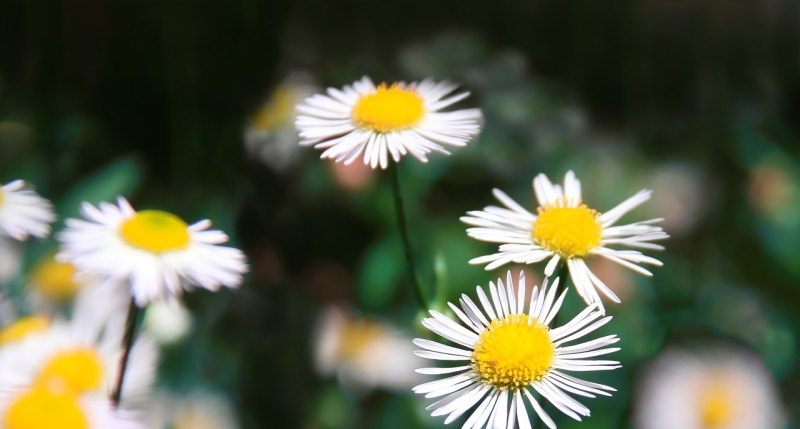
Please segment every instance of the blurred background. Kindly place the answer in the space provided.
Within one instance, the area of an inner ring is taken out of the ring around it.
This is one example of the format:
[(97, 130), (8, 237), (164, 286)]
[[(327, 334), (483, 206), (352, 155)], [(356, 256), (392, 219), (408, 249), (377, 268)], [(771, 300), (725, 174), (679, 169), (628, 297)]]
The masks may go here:
[[(430, 418), (423, 408), (430, 402), (409, 393), (416, 379), (410, 337), (423, 335), (396, 231), (388, 176), (358, 165), (344, 167), (318, 159), (319, 152), (296, 146), (293, 104), (326, 86), (340, 87), (368, 74), (376, 81), (415, 80), (428, 76), (456, 81), (473, 94), (461, 105), (481, 107), (486, 123), (480, 138), (448, 157), (434, 156), (427, 166), (407, 157), (399, 166), (421, 281), (442, 303), (502, 275), (466, 263), (495, 248), (468, 238), (458, 216), (494, 203), (489, 190), (498, 186), (532, 209), (531, 179), (541, 171), (558, 181), (569, 168), (582, 179), (586, 203), (603, 212), (643, 187), (655, 190), (654, 197), (628, 220), (664, 217), (667, 251), (654, 255), (666, 264), (648, 279), (601, 260), (590, 265), (624, 300), (607, 308), (616, 319), (602, 330), (622, 336), (621, 370), (586, 377), (618, 388), (614, 397), (587, 400), (593, 416), (583, 424), (558, 414), (558, 427), (603, 429), (635, 426), (651, 362), (671, 347), (698, 350), (718, 345), (729, 354), (743, 353), (764, 369), (787, 428), (800, 411), (800, 365), (797, 360), (800, 291), (800, 3), (789, 1), (635, 1), (602, 2), (326, 1), (67, 1), (51, 4), (5, 1), (0, 14), (0, 184), (20, 177), (55, 204), (60, 220), (77, 215), (79, 201), (100, 202), (123, 194), (137, 207), (169, 210), (190, 221), (208, 217), (248, 254), (251, 269), (241, 290), (187, 294), (185, 313), (151, 308), (146, 322), (163, 345), (156, 399), (174, 428), (440, 428), (443, 420)], [(17, 305), (39, 267), (56, 248), (53, 239), (0, 247), (0, 326), (24, 311)], [(564, 311), (575, 315), (583, 304), (571, 293)], [(540, 279), (542, 266), (523, 267), (533, 279)]]

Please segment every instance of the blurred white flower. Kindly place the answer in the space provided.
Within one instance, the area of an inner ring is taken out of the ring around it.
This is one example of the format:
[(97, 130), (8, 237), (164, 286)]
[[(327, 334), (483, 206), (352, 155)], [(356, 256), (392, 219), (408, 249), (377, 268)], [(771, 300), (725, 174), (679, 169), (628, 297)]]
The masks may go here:
[(639, 393), (635, 399), (635, 420), (637, 429), (778, 429), (783, 427), (785, 420), (776, 386), (768, 370), (760, 359), (750, 352), (727, 347), (710, 347), (702, 351), (696, 352), (680, 349), (674, 349), (663, 352), (650, 366), (640, 382)]
[(714, 194), (709, 188), (709, 180), (699, 168), (688, 164), (667, 164), (654, 169), (651, 174), (649, 181), (653, 190), (653, 197), (651, 203), (644, 209), (647, 214), (653, 216), (663, 217), (663, 228), (674, 235), (682, 235), (692, 230), (703, 218), (709, 208), (711, 201), (709, 196)]
[(244, 136), (245, 146), (248, 154), (260, 160), (278, 172), (283, 172), (288, 170), (296, 164), (301, 154), (301, 148), (297, 144), (297, 132), (294, 126), (295, 106), (317, 91), (317, 87), (310, 83), (310, 78), (306, 75), (294, 73), (276, 87), (270, 96), (250, 118), (245, 129)]
[(499, 244), (497, 252), (470, 260), (470, 264), (486, 264), (486, 269), (490, 270), (512, 262), (530, 264), (548, 260), (544, 270), (546, 277), (553, 275), (559, 262), (563, 260), (577, 291), (587, 304), (597, 304), (604, 309), (598, 291), (615, 302), (620, 302), (619, 297), (596, 275), (587, 266), (586, 259), (591, 256), (600, 256), (647, 276), (653, 275), (642, 264), (661, 266), (661, 262), (637, 250), (613, 248), (619, 246), (637, 249), (663, 250), (663, 246), (653, 243), (669, 237), (657, 224), (663, 219), (651, 219), (628, 224), (615, 225), (624, 215), (650, 199), (652, 191), (642, 190), (603, 214), (586, 206), (582, 199), (581, 183), (572, 171), (568, 171), (564, 180), (564, 185), (552, 184), (544, 174), (540, 174), (533, 179), (533, 190), (539, 204), (536, 215), (529, 211), (498, 189), (493, 189), (493, 194), (504, 207), (488, 206), (479, 211), (470, 211), (460, 220), (473, 227), (467, 229), (467, 234), (475, 239)]
[[(30, 318), (22, 321), (26, 326), (17, 328), (13, 340), (0, 347), (0, 392), (6, 395), (6, 402), (33, 388), (43, 388), (56, 395), (107, 399), (116, 384), (121, 354), (120, 339), (122, 335), (124, 313), (109, 321), (103, 326), (88, 326), (81, 323), (56, 321), (47, 326), (45, 321)], [(158, 353), (153, 342), (146, 337), (140, 337), (131, 351), (122, 405), (127, 408), (142, 404), (153, 383)]]
[(140, 307), (160, 299), (175, 299), (185, 290), (197, 286), (216, 292), (223, 286), (233, 288), (238, 287), (247, 268), (244, 254), (238, 249), (219, 245), (228, 241), (227, 235), (217, 230), (210, 230), (211, 222), (205, 219), (188, 226), (181, 218), (170, 213), (157, 210), (135, 211), (125, 199), (120, 196), (117, 205), (102, 203), (97, 207), (85, 202), (80, 210), (86, 219), (66, 219), (67, 228), (58, 235), (63, 247), (57, 258), (61, 261), (72, 263), (78, 268), (78, 275), (96, 275), (109, 282), (122, 282), (130, 285), (130, 293)]
[(25, 182), (21, 180), (16, 180), (7, 184), (0, 186), (0, 235), (5, 235), (20, 241), (25, 241), (31, 235), (40, 238), (46, 237), (50, 232), (50, 224), (57, 218), (53, 212), (51, 203), (31, 190), (25, 188)]
[(80, 288), (82, 283), (75, 278), (76, 269), (73, 265), (67, 262), (62, 262), (56, 261), (53, 254), (48, 254), (40, 260), (31, 273), (28, 279), (27, 286), (28, 290), (41, 298), (53, 301), (62, 301), (72, 299)]
[(160, 392), (153, 396), (153, 402), (148, 413), (149, 429), (235, 429), (239, 428), (237, 413), (229, 400), (219, 394), (206, 391), (198, 390), (183, 396), (174, 393)]
[(43, 316), (34, 315), (21, 317), (3, 325), (0, 329), (0, 347), (22, 340), (28, 336), (34, 334), (44, 331), (50, 326), (50, 319)]
[(113, 409), (110, 403), (107, 399), (99, 397), (79, 397), (37, 386), (23, 392), (12, 394), (5, 392), (0, 393), (0, 426), (4, 429), (145, 429), (148, 427), (136, 419), (136, 415), (132, 413)]
[(382, 388), (399, 390), (409, 388), (422, 379), (414, 371), (423, 361), (413, 354), (414, 348), (409, 338), (390, 326), (377, 321), (352, 317), (340, 308), (332, 307), (323, 311), (318, 323), (313, 345), (316, 368), (323, 375), (336, 374), (340, 382), (351, 388), (368, 390), (374, 388)]
[(409, 153), (423, 162), (427, 162), (427, 154), (433, 151), (449, 154), (443, 145), (459, 147), (464, 146), (480, 132), (482, 117), (480, 110), (475, 108), (444, 112), (439, 111), (466, 98), (470, 93), (464, 92), (451, 95), (458, 87), (446, 81), (436, 82), (430, 79), (408, 84), (400, 82), (389, 85), (382, 83), (376, 87), (367, 76), (343, 89), (328, 88), (327, 95), (317, 94), (309, 97), (297, 107), (296, 125), (301, 137), (300, 144), (324, 150), (321, 157), (349, 164), (359, 158), (373, 169), (379, 167), (385, 170), (389, 164), (389, 155), (396, 162)]
[(191, 314), (183, 305), (178, 302), (159, 301), (149, 306), (146, 313), (143, 324), (144, 330), (153, 338), (162, 345), (171, 344), (175, 343), (186, 336), (191, 329), (192, 323), (192, 319)]

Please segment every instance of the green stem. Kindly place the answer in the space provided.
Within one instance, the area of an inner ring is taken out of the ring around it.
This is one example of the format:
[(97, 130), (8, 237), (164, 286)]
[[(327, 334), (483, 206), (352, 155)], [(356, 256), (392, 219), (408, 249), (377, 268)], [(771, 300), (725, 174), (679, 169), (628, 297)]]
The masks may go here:
[(131, 298), (128, 310), (125, 328), (122, 343), (123, 351), (120, 362), (120, 366), (118, 375), (116, 385), (111, 397), (111, 402), (114, 409), (118, 408), (120, 403), (125, 376), (132, 347), (135, 339), (139, 316), (143, 310), (136, 305), (134, 298)]
[(400, 187), (399, 172), (399, 167), (395, 162), (389, 166), (392, 190), (396, 216), (404, 248), (405, 257), (407, 262), (409, 272), (409, 276), (413, 285), (416, 296), (420, 306), (424, 310), (428, 310), (428, 304), (417, 277), (414, 258), (411, 246), (407, 227), (403, 200)]
[[(565, 290), (569, 277), (566, 261), (561, 260), (558, 267), (553, 274), (550, 279), (550, 283), (557, 278), (559, 279), (559, 283), (555, 295), (557, 299), (560, 294)], [(551, 321), (550, 325), (554, 328), (558, 326), (559, 312), (555, 314), (555, 315)]]

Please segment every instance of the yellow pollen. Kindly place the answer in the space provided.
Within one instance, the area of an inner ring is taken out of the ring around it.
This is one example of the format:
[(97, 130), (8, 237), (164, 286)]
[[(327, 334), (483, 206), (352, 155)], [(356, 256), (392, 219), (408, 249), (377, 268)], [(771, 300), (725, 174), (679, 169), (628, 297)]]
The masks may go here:
[(39, 264), (32, 275), (32, 284), (43, 294), (48, 297), (55, 300), (64, 300), (73, 297), (79, 288), (79, 284), (73, 279), (76, 269), (72, 264), (56, 261), (51, 255)]
[(481, 334), (471, 358), (471, 363), (481, 379), (500, 389), (517, 390), (543, 378), (551, 368), (555, 354), (555, 348), (550, 339), (548, 328), (536, 319), (524, 314), (514, 314), (502, 319), (495, 319)]
[(65, 393), (77, 395), (88, 391), (97, 390), (101, 385), (103, 374), (103, 366), (102, 362), (95, 352), (89, 349), (79, 348), (57, 354), (47, 362), (39, 374), (36, 381), (38, 386), (45, 388), (58, 393)]
[(727, 424), (731, 418), (733, 409), (729, 392), (718, 382), (716, 382), (706, 390), (702, 398), (701, 421), (704, 428), (711, 429), (721, 428)]
[(55, 393), (43, 388), (34, 388), (17, 398), (6, 411), (2, 421), (2, 427), (9, 429), (89, 429), (88, 421), (78, 402), (77, 398), (71, 395)]
[(1, 190), (2, 184), (1, 182), (0, 185), (0, 206), (2, 206), (4, 201), (4, 194), (2, 188)]
[(48, 318), (40, 316), (27, 316), (19, 319), (4, 328), (0, 329), (0, 346), (20, 340), (31, 334), (37, 333), (45, 330), (49, 327), (50, 323)]
[(352, 110), (352, 116), (354, 121), (358, 126), (382, 133), (408, 128), (418, 123), (424, 114), (423, 98), (413, 89), (403, 87), (395, 83), (389, 86), (382, 82), (375, 92), (360, 97)]
[(167, 212), (155, 210), (145, 210), (137, 213), (132, 217), (122, 223), (119, 231), (122, 237), (131, 245), (155, 253), (159, 253), (183, 249), (189, 245), (190, 237), (187, 224), (177, 216)]
[(556, 253), (565, 258), (585, 256), (600, 243), (602, 235), (602, 228), (597, 219), (598, 213), (582, 204), (576, 207), (566, 207), (561, 204), (557, 204), (538, 209), (538, 216), (532, 227), (532, 238), (544, 248)]

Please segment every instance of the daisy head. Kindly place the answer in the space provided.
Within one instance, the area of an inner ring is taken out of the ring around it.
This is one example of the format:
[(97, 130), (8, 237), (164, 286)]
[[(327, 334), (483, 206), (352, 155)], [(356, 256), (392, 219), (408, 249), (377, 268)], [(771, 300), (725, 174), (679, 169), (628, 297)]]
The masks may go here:
[(516, 288), (509, 270), (505, 282), (490, 283), (488, 297), (481, 287), (476, 288), (480, 306), (465, 294), (459, 300), (459, 306), (448, 303), (456, 319), (430, 309), (431, 318), (422, 320), (424, 327), (455, 344), (450, 345), (425, 339), (416, 339), (413, 343), (422, 349), (414, 352), (422, 358), (446, 362), (455, 366), (417, 369), (419, 373), (438, 376), (442, 378), (415, 387), (414, 391), (428, 398), (441, 398), (428, 407), (434, 417), (446, 415), (445, 424), (450, 423), (468, 411), (473, 409), (463, 428), (514, 428), (516, 423), (521, 428), (531, 428), (530, 407), (550, 429), (557, 426), (535, 397), (534, 393), (553, 404), (560, 411), (576, 420), (590, 415), (590, 410), (575, 399), (574, 395), (592, 398), (598, 395), (610, 396), (613, 388), (574, 377), (569, 372), (611, 370), (621, 367), (617, 361), (593, 359), (594, 357), (618, 351), (617, 347), (607, 347), (620, 340), (614, 334), (583, 342), (573, 342), (608, 323), (611, 317), (604, 317), (597, 304), (589, 306), (567, 323), (551, 328), (550, 324), (560, 309), (567, 291), (557, 296), (558, 278), (549, 289), (546, 280), (541, 289), (534, 287), (527, 300), (524, 272), (520, 273)]
[(285, 172), (295, 165), (300, 158), (302, 150), (297, 143), (297, 132), (294, 125), (295, 115), (295, 106), (318, 90), (311, 82), (310, 78), (303, 74), (291, 74), (287, 79), (276, 87), (268, 98), (249, 119), (244, 132), (244, 141), (247, 152), (256, 159), (263, 162), (278, 172)]
[(28, 287), (35, 291), (36, 294), (53, 301), (62, 301), (71, 299), (77, 293), (82, 284), (75, 278), (75, 267), (70, 263), (57, 261), (54, 254), (49, 254), (40, 260), (31, 273), (28, 283)]
[(663, 353), (651, 364), (641, 381), (634, 409), (636, 427), (643, 429), (671, 429), (675, 428), (694, 429), (776, 429), (785, 427), (785, 417), (774, 380), (761, 360), (750, 352), (729, 347), (716, 347), (700, 352), (678, 349), (669, 350)]
[(96, 207), (88, 203), (83, 204), (81, 210), (85, 219), (67, 219), (65, 230), (58, 235), (63, 247), (58, 260), (72, 263), (78, 270), (78, 274), (98, 275), (112, 282), (122, 281), (129, 284), (132, 295), (140, 307), (162, 298), (170, 299), (179, 296), (183, 290), (196, 286), (215, 291), (224, 286), (234, 288), (241, 283), (243, 273), (247, 270), (244, 254), (240, 250), (219, 245), (228, 241), (227, 235), (220, 231), (210, 229), (211, 221), (203, 220), (189, 225), (177, 216), (167, 212), (156, 210), (135, 211), (125, 199), (120, 197), (116, 205), (103, 203)]
[[(492, 192), (504, 207), (490, 206), (478, 211), (471, 211), (460, 220), (473, 227), (467, 229), (468, 235), (479, 240), (499, 244), (498, 252), (472, 259), (471, 264), (486, 264), (486, 269), (490, 270), (508, 263), (520, 263), (529, 264), (548, 260), (544, 275), (551, 276), (560, 261), (566, 264), (571, 278), (578, 292), (588, 304), (597, 303), (603, 308), (598, 291), (616, 302), (620, 301), (616, 294), (588, 268), (585, 260), (593, 255), (603, 257), (647, 276), (653, 275), (640, 264), (662, 266), (661, 262), (634, 249), (663, 250), (663, 246), (653, 242), (669, 237), (657, 224), (662, 219), (653, 219), (622, 225), (615, 225), (621, 217), (650, 198), (652, 191), (642, 190), (610, 210), (602, 213), (584, 204), (579, 181), (570, 170), (565, 176), (564, 185), (552, 184), (544, 174), (538, 175), (533, 181), (533, 190), (539, 205), (533, 213), (520, 205), (498, 188)], [(624, 250), (611, 247), (628, 247)]]
[(16, 180), (4, 185), (0, 184), (0, 235), (5, 235), (19, 241), (25, 241), (30, 235), (40, 238), (46, 237), (50, 232), (50, 225), (56, 218), (53, 212), (51, 203), (31, 190), (25, 188), (25, 182), (21, 180)]
[(427, 154), (434, 151), (449, 155), (446, 146), (464, 146), (479, 133), (482, 116), (479, 109), (467, 109), (444, 112), (440, 111), (468, 97), (468, 92), (453, 94), (457, 86), (447, 82), (436, 82), (430, 79), (408, 84), (400, 82), (375, 86), (367, 76), (343, 89), (329, 88), (326, 95), (320, 94), (313, 95), (297, 106), (296, 126), (299, 131), (302, 145), (308, 145), (324, 150), (321, 157), (349, 164), (361, 157), (365, 165), (386, 169), (389, 164), (389, 156), (396, 162), (409, 153), (422, 162), (427, 162)]
[(55, 392), (41, 387), (35, 387), (14, 395), (0, 394), (0, 427), (7, 429), (33, 429), (48, 428), (71, 429), (146, 429), (145, 425), (135, 419), (130, 413), (113, 409), (109, 401), (103, 398), (95, 397), (79, 397), (64, 393)]
[(378, 387), (397, 390), (409, 388), (420, 381), (420, 376), (414, 373), (414, 369), (420, 365), (421, 360), (412, 354), (414, 348), (409, 338), (393, 326), (375, 320), (354, 317), (338, 307), (330, 307), (324, 311), (318, 323), (314, 340), (314, 358), (317, 370), (324, 375), (335, 373), (341, 383), (356, 390), (364, 391)]
[[(48, 326), (33, 326), (29, 318), (26, 334), (18, 327), (17, 339), (0, 347), (0, 394), (5, 400), (0, 399), (0, 405), (7, 405), (12, 398), (18, 398), (28, 392), (46, 391), (55, 398), (62, 396), (107, 398), (117, 380), (121, 351), (119, 339), (122, 335), (123, 320), (121, 315), (101, 327), (55, 321)], [(143, 403), (154, 379), (157, 353), (154, 343), (145, 337), (136, 342), (130, 355), (125, 394), (122, 405), (129, 406)]]

